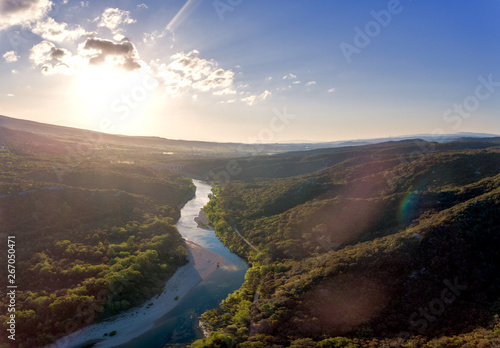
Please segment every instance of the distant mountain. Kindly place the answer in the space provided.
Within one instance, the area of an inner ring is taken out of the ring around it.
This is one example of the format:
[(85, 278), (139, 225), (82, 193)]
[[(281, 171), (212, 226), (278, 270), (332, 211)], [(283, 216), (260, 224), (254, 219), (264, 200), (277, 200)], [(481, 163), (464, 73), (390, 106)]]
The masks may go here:
[[(398, 141), (418, 138), (426, 141), (448, 142), (463, 139), (475, 139), (496, 137), (500, 135), (491, 134), (466, 132), (436, 136), (431, 134), (412, 135), (386, 138), (358, 139), (343, 141), (321, 142), (252, 144), (234, 143), (225, 143), (201, 141), (176, 140), (153, 136), (129, 136), (104, 133), (19, 119), (0, 115), (0, 128), (31, 133), (47, 137), (46, 140), (52, 142), (56, 140), (72, 143), (79, 143), (96, 145), (108, 148), (119, 147), (142, 147), (144, 151), (152, 154), (161, 155), (167, 154), (182, 158), (217, 157), (236, 157), (252, 155), (267, 155), (287, 152), (374, 144), (390, 141)], [(29, 145), (33, 142), (27, 142), (23, 145), (17, 142), (16, 146), (21, 146), (27, 151), (40, 151), (40, 149)], [(0, 134), (0, 143), (9, 143), (10, 139)], [(58, 149), (54, 146), (51, 150), (51, 154)]]

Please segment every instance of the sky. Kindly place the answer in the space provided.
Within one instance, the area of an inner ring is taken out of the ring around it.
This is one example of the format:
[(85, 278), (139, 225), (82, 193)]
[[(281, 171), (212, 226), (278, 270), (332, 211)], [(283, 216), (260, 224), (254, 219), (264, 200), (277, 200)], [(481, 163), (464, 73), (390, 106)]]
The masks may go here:
[(500, 20), (500, 1), (448, 0), (331, 1), (309, 0), (165, 0), (145, 1), (0, 0), (0, 115), (119, 134), (158, 136), (175, 139), (254, 143), (345, 140), (429, 133), (483, 132), (500, 134)]

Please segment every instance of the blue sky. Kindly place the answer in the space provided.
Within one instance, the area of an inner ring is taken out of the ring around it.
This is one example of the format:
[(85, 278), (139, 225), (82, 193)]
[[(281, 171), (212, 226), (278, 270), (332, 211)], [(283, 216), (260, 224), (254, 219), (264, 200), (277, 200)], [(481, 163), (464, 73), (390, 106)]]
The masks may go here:
[(39, 121), (131, 135), (156, 135), (170, 138), (244, 142), (280, 142), (294, 140), (327, 141), (428, 133), (480, 132), (499, 133), (500, 88), (499, 3), (495, 1), (432, 1), (417, 0), (354, 2), (350, 1), (220, 0), (104, 1), (24, 0), (0, 2), (0, 114)]

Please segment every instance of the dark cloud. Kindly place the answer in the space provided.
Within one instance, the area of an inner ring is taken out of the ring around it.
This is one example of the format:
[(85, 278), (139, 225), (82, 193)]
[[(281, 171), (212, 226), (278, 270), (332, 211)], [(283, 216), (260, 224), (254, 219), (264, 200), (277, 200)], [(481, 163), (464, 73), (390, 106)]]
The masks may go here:
[(51, 59), (57, 60), (61, 60), (66, 56), (68, 55), (68, 51), (64, 50), (65, 49), (57, 48), (53, 47), (49, 55)]
[(123, 68), (124, 70), (131, 71), (136, 70), (141, 68), (140, 60), (138, 56), (137, 51), (133, 43), (129, 41), (123, 41), (119, 43), (116, 43), (112, 41), (98, 38), (89, 38), (80, 48), (89, 59), (89, 65), (102, 65), (107, 61), (111, 60), (115, 66)]
[(25, 12), (44, 5), (48, 2), (47, 1), (37, 0), (2, 0), (0, 3), (0, 11), (4, 14), (17, 14), (23, 12)]

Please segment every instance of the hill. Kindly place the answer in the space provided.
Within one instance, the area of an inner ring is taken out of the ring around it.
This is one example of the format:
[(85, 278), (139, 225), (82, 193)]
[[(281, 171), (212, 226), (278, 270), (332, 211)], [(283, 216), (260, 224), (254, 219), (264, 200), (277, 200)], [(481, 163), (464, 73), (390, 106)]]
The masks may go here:
[[(87, 157), (75, 162), (62, 173), (54, 165), (62, 160), (57, 150), (63, 140), (23, 131), (0, 128), (0, 134), (9, 145), (0, 150), (0, 238), (7, 249), (7, 240), (15, 242), (10, 253), (0, 253), (0, 262), (6, 265), (9, 256), (10, 272), (1, 278), (0, 285), (5, 289), (10, 284), (15, 284), (16, 341), (14, 345), (5, 334), (0, 335), (0, 345), (11, 347), (38, 347), (49, 343), (80, 328), (142, 303), (161, 291), (162, 284), (182, 265), (186, 263), (187, 251), (184, 241), (173, 224), (180, 217), (180, 208), (194, 193), (194, 186), (191, 180), (173, 173), (155, 170), (146, 165), (111, 163), (98, 157)], [(4, 334), (8, 327), (10, 298), (4, 296), (0, 302), (0, 319)], [(37, 156), (25, 150), (36, 149)]]
[[(255, 139), (256, 143), (251, 144), (177, 140), (148, 136), (129, 136), (110, 134), (19, 119), (0, 115), (0, 143), (32, 155), (57, 154), (67, 157), (77, 155), (81, 157), (98, 156), (111, 160), (132, 161), (138, 163), (144, 160), (162, 162), (182, 162), (187, 159), (212, 158), (221, 158), (277, 154), (286, 152), (379, 143), (391, 140), (387, 138), (365, 139), (346, 141), (291, 143), (279, 143), (271, 144)], [(464, 137), (479, 138), (493, 137), (496, 135), (477, 133), (458, 133), (439, 136), (439, 142), (450, 142)], [(437, 139), (434, 135), (424, 134), (419, 138), (429, 140)], [(393, 140), (411, 139), (411, 136), (393, 138)]]
[[(232, 250), (247, 258), (252, 264), (243, 287), (224, 301), (218, 309), (205, 313), (203, 319), (212, 336), (191, 346), (198, 347), (493, 347), (500, 345), (500, 285), (497, 275), (500, 270), (500, 147), (497, 139), (448, 142), (441, 145), (417, 139), (381, 144), (317, 150), (244, 160), (236, 159), (242, 171), (221, 182), (205, 209), (219, 236)], [(192, 169), (218, 171), (225, 170), (219, 161), (212, 163), (212, 168), (205, 162), (191, 164)], [(235, 233), (235, 227), (246, 240)]]

